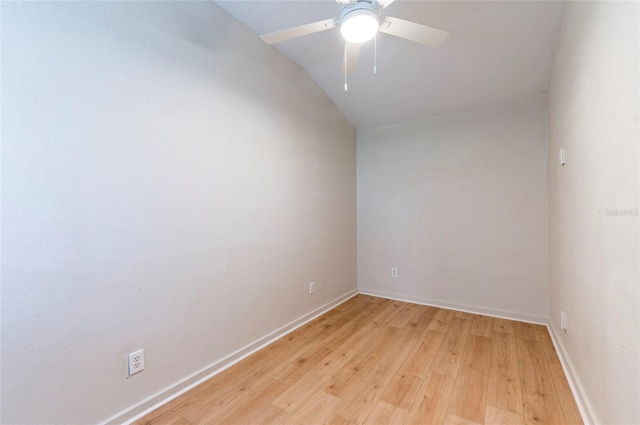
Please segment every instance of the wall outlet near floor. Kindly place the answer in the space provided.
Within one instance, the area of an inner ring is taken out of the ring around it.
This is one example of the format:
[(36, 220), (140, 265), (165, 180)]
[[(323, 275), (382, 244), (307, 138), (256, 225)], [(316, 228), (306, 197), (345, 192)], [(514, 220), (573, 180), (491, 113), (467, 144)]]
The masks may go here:
[(309, 285), (309, 294), (313, 294), (315, 291), (315, 282), (310, 282)]
[(139, 350), (134, 352), (128, 355), (128, 372), (129, 376), (131, 376), (142, 371), (144, 368), (144, 349)]
[(567, 330), (567, 317), (565, 312), (563, 311), (561, 311), (561, 328), (565, 333)]
[(398, 269), (396, 268), (391, 268), (391, 276), (395, 278), (396, 277), (398, 276)]

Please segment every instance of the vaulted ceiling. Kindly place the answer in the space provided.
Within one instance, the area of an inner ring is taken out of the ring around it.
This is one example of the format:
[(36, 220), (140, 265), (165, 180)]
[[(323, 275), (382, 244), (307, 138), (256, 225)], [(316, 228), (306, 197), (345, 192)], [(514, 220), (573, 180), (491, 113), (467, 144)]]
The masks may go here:
[[(451, 31), (451, 35), (440, 47), (434, 48), (380, 33), (377, 40), (377, 75), (373, 75), (374, 53), (372, 40), (363, 45), (357, 70), (348, 75), (348, 91), (344, 92), (344, 76), (341, 70), (344, 50), (344, 44), (338, 28), (275, 44), (276, 48), (302, 66), (327, 94), (353, 125), (359, 128), (403, 121), (435, 114), (475, 107), (546, 91), (553, 59), (555, 42), (562, 15), (563, 3), (558, 1), (420, 1), (398, 0), (385, 9), (384, 14)], [(220, 5), (259, 35), (338, 16), (342, 7), (333, 0), (262, 1), (216, 1)]]

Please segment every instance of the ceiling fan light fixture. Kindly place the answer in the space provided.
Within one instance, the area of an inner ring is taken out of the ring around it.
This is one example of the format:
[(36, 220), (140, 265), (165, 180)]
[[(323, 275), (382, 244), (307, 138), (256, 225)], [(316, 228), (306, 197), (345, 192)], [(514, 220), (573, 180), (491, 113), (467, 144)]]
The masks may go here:
[(340, 28), (342, 36), (347, 42), (354, 43), (362, 43), (372, 39), (378, 31), (379, 27), (379, 22), (375, 10), (368, 7), (360, 7), (351, 10), (342, 17)]

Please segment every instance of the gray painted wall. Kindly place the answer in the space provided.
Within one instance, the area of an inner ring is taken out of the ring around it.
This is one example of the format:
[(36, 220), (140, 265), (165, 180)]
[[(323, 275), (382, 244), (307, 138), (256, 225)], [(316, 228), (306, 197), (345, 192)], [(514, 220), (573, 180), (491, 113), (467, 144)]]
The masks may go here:
[[(638, 2), (568, 2), (549, 89), (549, 116), (550, 148), (549, 152), (550, 240), (550, 321), (593, 422), (607, 424), (640, 424), (640, 276), (639, 193), (640, 99), (639, 24), (640, 8)], [(566, 166), (559, 166), (558, 153), (561, 147), (566, 148)], [(560, 311), (567, 313), (567, 333), (561, 330)]]
[[(546, 322), (548, 313), (547, 189), (547, 112), (545, 95), (536, 95), (501, 104), (395, 124), (358, 130), (357, 157), (358, 199), (358, 286), (360, 290), (401, 298), (534, 321)], [(398, 278), (392, 278), (389, 270), (398, 267)]]
[[(211, 2), (2, 2), (2, 423), (94, 423), (107, 418), (356, 288), (355, 131), (307, 73)], [(125, 354), (144, 347), (147, 369), (127, 380)], [(316, 281), (316, 294), (307, 295), (309, 281)]]

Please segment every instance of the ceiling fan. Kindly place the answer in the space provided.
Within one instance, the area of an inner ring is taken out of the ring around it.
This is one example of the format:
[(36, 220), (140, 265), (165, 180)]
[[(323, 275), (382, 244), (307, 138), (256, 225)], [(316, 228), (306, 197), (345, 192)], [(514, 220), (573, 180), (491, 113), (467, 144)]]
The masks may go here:
[[(343, 5), (339, 17), (303, 25), (263, 35), (261, 39), (268, 44), (272, 44), (314, 33), (339, 27), (345, 42), (345, 49), (343, 69), (345, 75), (356, 69), (361, 44), (374, 38), (378, 32), (406, 39), (430, 46), (436, 47), (446, 40), (450, 32), (432, 27), (393, 17), (379, 14), (382, 10), (391, 4), (395, 0), (336, 0), (337, 3)], [(350, 58), (348, 64), (346, 58)]]

